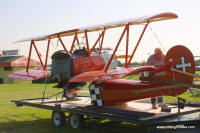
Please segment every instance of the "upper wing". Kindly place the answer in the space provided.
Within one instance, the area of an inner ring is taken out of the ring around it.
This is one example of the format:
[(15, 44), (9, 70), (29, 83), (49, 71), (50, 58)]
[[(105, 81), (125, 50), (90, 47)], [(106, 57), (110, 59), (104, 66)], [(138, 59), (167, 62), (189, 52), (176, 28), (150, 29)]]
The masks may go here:
[(127, 25), (127, 24), (132, 25), (142, 24), (152, 22), (164, 20), (177, 18), (178, 16), (176, 14), (172, 13), (161, 13), (159, 14), (148, 16), (137, 18), (133, 18), (125, 20), (110, 22), (112, 23), (107, 23), (96, 25), (85, 27), (70, 30), (66, 30), (64, 31), (51, 34), (39, 36), (31, 38), (28, 38), (17, 41), (17, 42), (32, 41), (30, 40), (38, 41), (45, 40), (49, 39), (56, 38), (59, 36), (61, 37), (65, 36), (69, 36), (71, 35), (84, 33), (85, 31), (89, 32), (102, 30), (107, 29), (119, 27)]
[(138, 73), (146, 71), (153, 71), (158, 69), (152, 66), (142, 66), (140, 67), (123, 68), (121, 69), (114, 69), (107, 72), (101, 71), (96, 71), (86, 72), (78, 75), (72, 78), (69, 82), (79, 82), (94, 81), (103, 80), (116, 79), (121, 78), (132, 75)]
[(9, 78), (14, 78), (24, 80), (35, 80), (43, 78), (47, 75), (49, 74), (49, 72), (44, 70), (37, 70), (29, 69), (28, 73), (27, 71), (26, 73), (26, 69), (22, 70), (20, 70), (15, 72), (8, 75), (6, 76)]

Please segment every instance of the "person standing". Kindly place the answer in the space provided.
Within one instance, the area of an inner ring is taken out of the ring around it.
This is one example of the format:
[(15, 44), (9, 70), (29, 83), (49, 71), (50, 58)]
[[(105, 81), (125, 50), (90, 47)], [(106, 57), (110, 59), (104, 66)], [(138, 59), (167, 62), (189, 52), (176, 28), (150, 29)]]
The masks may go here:
[[(165, 56), (160, 48), (156, 48), (154, 51), (154, 55), (153, 53), (148, 59), (146, 65), (151, 66), (156, 66), (154, 67), (158, 68), (164, 65), (164, 62)], [(163, 102), (163, 97), (161, 96), (159, 97), (157, 97), (158, 107), (161, 107), (165, 105)], [(157, 109), (156, 104), (156, 98), (151, 98), (152, 109)]]

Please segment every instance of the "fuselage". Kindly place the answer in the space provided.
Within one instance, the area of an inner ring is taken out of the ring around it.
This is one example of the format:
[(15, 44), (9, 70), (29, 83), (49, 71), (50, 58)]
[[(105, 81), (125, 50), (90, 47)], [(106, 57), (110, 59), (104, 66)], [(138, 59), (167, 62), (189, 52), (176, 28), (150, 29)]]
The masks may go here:
[(176, 87), (175, 85), (159, 84), (152, 83), (145, 81), (139, 81), (123, 79), (114, 79), (112, 80), (108, 80), (103, 83), (100, 88), (103, 102), (104, 102), (104, 105), (115, 104), (129, 101), (147, 98), (161, 96), (175, 96), (179, 95), (183, 93), (187, 90), (187, 86), (186, 88), (180, 87)]

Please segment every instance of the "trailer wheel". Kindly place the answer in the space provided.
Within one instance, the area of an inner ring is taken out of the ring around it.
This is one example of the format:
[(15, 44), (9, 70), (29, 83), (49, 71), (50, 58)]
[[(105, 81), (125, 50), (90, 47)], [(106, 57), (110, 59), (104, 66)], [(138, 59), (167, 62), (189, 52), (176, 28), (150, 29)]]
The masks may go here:
[(52, 114), (52, 121), (55, 126), (60, 127), (64, 126), (66, 122), (66, 118), (64, 113), (62, 112), (53, 111)]
[(69, 123), (71, 127), (75, 129), (83, 127), (83, 116), (76, 114), (70, 114), (69, 119)]

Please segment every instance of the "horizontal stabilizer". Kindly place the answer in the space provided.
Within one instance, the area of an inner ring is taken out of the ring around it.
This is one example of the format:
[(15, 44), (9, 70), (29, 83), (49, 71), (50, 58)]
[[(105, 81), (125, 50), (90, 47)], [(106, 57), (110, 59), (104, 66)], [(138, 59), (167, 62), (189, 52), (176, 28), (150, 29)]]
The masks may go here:
[(28, 69), (28, 73), (25, 68), (24, 70), (20, 70), (15, 72), (8, 75), (6, 76), (9, 78), (13, 78), (23, 80), (35, 80), (40, 79), (44, 77), (49, 74), (49, 72), (44, 70), (38, 70)]
[(121, 69), (114, 69), (107, 72), (103, 71), (93, 71), (87, 72), (80, 74), (79, 75), (72, 78), (69, 82), (78, 82), (95, 81), (102, 80), (117, 79), (121, 78), (135, 74), (146, 71), (152, 71), (156, 70), (156, 68), (152, 66), (142, 66), (140, 67), (123, 68)]

